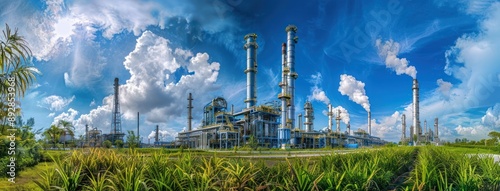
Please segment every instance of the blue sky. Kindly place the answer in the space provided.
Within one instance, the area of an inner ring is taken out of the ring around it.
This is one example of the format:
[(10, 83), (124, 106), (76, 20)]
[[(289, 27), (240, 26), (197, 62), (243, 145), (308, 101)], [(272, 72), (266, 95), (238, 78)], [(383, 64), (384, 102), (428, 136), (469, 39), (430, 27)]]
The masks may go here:
[(186, 95), (192, 91), (194, 99), (194, 126), (200, 125), (202, 107), (216, 96), (223, 96), (240, 111), (244, 106), (246, 78), (243, 72), (245, 66), (244, 35), (255, 32), (258, 36), (258, 104), (277, 100), (281, 75), (281, 44), (286, 40), (285, 27), (290, 24), (297, 25), (299, 41), (296, 47), (296, 69), (298, 74), (296, 96), (297, 114), (302, 113), (304, 101), (310, 100), (315, 110), (314, 128), (318, 130), (327, 126), (327, 117), (323, 114), (329, 103), (348, 112), (343, 121), (350, 121), (352, 129), (367, 129), (366, 110), (372, 111), (372, 134), (390, 141), (398, 141), (401, 136), (401, 114), (407, 115), (407, 124), (411, 124), (412, 78), (417, 77), (420, 85), (421, 124), (426, 120), (431, 128), (435, 117), (439, 118), (441, 139), (452, 141), (456, 138), (480, 139), (487, 138), (487, 133), (494, 130), (500, 131), (500, 57), (500, 3), (492, 0), (452, 1), (254, 1), (228, 0), (192, 1), (99, 1), (61, 0), (33, 1), (0, 1), (0, 21), (18, 29), (29, 43), (34, 54), (33, 63), (43, 73), (21, 102), (24, 118), (35, 117), (35, 129), (46, 128), (62, 119), (73, 122), (79, 135), (83, 133), (85, 123), (101, 129), (106, 133), (110, 131), (113, 78), (120, 77), (121, 105), (124, 131), (136, 129), (136, 113), (140, 112), (141, 135), (146, 142), (155, 126), (159, 125), (165, 140), (170, 140), (186, 126)]

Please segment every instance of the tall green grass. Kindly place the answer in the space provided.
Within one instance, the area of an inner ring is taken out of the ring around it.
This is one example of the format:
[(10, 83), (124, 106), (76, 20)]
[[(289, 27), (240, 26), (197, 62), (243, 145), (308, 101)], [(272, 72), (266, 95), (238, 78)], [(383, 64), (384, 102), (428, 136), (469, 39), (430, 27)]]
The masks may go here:
[(448, 151), (445, 147), (420, 147), (417, 161), (409, 179), (407, 188), (411, 188), (411, 190), (500, 190), (500, 164), (494, 162), (493, 158), (487, 156), (467, 155), (462, 153), (452, 152)]
[[(483, 157), (471, 157), (458, 153), (449, 152), (442, 148), (436, 147), (397, 147), (367, 150), (346, 154), (333, 153), (322, 157), (302, 158), (293, 158), (278, 160), (227, 158), (217, 156), (199, 155), (187, 152), (176, 155), (160, 152), (145, 156), (134, 150), (126, 151), (126, 155), (113, 150), (99, 149), (92, 149), (84, 151), (75, 151), (67, 157), (54, 158), (56, 170), (41, 172), (42, 180), (36, 184), (44, 190), (204, 190), (388, 190), (500, 190), (500, 165), (493, 162), (493, 158)], [(394, 181), (405, 174), (409, 174), (403, 184)]]

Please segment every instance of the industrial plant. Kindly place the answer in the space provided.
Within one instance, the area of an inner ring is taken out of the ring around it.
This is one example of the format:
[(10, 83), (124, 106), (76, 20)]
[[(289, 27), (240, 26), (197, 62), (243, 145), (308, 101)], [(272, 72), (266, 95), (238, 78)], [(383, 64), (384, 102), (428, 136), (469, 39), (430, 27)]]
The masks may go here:
[[(306, 101), (303, 107), (305, 112), (295, 116), (296, 98), (295, 93), (298, 74), (295, 69), (295, 47), (298, 41), (296, 26), (290, 25), (286, 27), (286, 39), (281, 48), (281, 82), (275, 85), (280, 87), (281, 91), (277, 96), (277, 100), (257, 105), (257, 51), (258, 47), (256, 34), (252, 33), (244, 36), (246, 56), (246, 98), (244, 102), (246, 107), (240, 111), (234, 111), (234, 107), (227, 108), (230, 104), (222, 97), (215, 97), (202, 108), (195, 111), (192, 102), (195, 98), (190, 92), (187, 96), (187, 129), (181, 132), (169, 146), (203, 149), (209, 149), (230, 148), (244, 146), (251, 143), (259, 147), (272, 148), (314, 148), (337, 147), (357, 148), (365, 146), (382, 145), (388, 142), (372, 135), (371, 126), (371, 112), (367, 109), (367, 126), (355, 130), (351, 130), (350, 122), (346, 122), (345, 130), (341, 130), (341, 109), (336, 110), (328, 103), (326, 114), (328, 118), (327, 128), (320, 130), (314, 130), (314, 107), (310, 101)], [(412, 87), (413, 97), (413, 124), (410, 128), (410, 135), (406, 136), (406, 117), (403, 113), (401, 121), (402, 127), (401, 143), (405, 144), (416, 145), (424, 143), (439, 143), (438, 130), (438, 117), (434, 121), (434, 130), (429, 129), (425, 120), (423, 129), (420, 124), (419, 113), (419, 88), (418, 81), (414, 78)], [(111, 128), (110, 134), (104, 134), (95, 127), (90, 129), (86, 125), (85, 146), (101, 146), (103, 140), (109, 140), (113, 143), (117, 140), (123, 140), (124, 134), (121, 129), (118, 78), (114, 79), (114, 95)], [(193, 112), (202, 112), (202, 118), (200, 127), (192, 128)], [(160, 127), (156, 126), (156, 135), (154, 145), (165, 145), (160, 142), (158, 136)], [(139, 113), (137, 113), (137, 135), (139, 135)], [(334, 131), (333, 127), (333, 121), (337, 123)]]
[[(257, 51), (258, 47), (256, 34), (249, 34), (244, 37), (245, 41), (244, 48), (246, 52), (246, 68), (245, 72), (247, 81), (246, 89), (247, 95), (245, 100), (246, 106), (242, 111), (235, 112), (233, 108), (229, 110), (227, 101), (222, 97), (216, 97), (202, 108), (203, 116), (200, 128), (192, 129), (192, 102), (193, 98), (191, 94), (188, 95), (187, 116), (187, 130), (179, 133), (176, 141), (179, 145), (190, 148), (208, 149), (221, 148), (229, 148), (246, 145), (250, 141), (254, 141), (259, 147), (276, 148), (320, 148), (341, 146), (352, 147), (379, 145), (387, 143), (377, 137), (371, 135), (371, 113), (368, 111), (368, 132), (361, 129), (351, 133), (350, 124), (346, 125), (345, 131), (341, 131), (340, 122), (340, 110), (334, 111), (331, 105), (328, 105), (328, 129), (319, 131), (314, 130), (314, 109), (312, 103), (308, 101), (304, 104), (304, 114), (298, 114), (296, 119), (295, 112), (296, 101), (295, 94), (295, 81), (298, 77), (295, 67), (295, 47), (298, 41), (296, 26), (290, 25), (286, 27), (286, 42), (282, 44), (281, 82), (277, 85), (281, 88), (281, 92), (276, 97), (280, 100), (257, 105), (257, 96), (256, 78), (257, 70)], [(334, 119), (336, 123), (336, 130), (332, 129)], [(302, 116), (304, 116), (304, 122), (302, 122)]]

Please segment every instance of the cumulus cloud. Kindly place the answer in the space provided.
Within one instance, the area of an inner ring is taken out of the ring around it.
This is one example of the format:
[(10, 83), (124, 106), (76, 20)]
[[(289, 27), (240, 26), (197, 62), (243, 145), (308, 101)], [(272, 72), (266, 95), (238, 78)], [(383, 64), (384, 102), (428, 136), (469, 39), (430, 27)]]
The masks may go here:
[(414, 80), (416, 77), (417, 72), (415, 67), (413, 66), (409, 66), (409, 63), (406, 58), (398, 58), (397, 56), (400, 50), (400, 46), (399, 43), (393, 41), (392, 39), (383, 43), (381, 39), (377, 39), (376, 42), (375, 46), (377, 47), (379, 56), (385, 59), (385, 61), (386, 67), (391, 69), (396, 72), (397, 75), (405, 74), (412, 77)]
[(59, 121), (65, 120), (63, 121), (67, 121), (75, 125), (75, 119), (77, 116), (79, 112), (76, 110), (72, 108), (69, 108), (67, 112), (64, 112), (55, 117), (54, 118), (52, 124), (52, 125), (56, 125), (60, 122)]
[(454, 86), (449, 82), (447, 82), (441, 79), (438, 79), (437, 82), (438, 87), (437, 91), (442, 95), (445, 100), (448, 100), (450, 98), (451, 88)]
[(350, 118), (349, 114), (347, 110), (341, 106), (336, 106), (338, 107), (332, 108), (332, 109), (334, 113), (334, 116), (337, 116), (338, 114), (339, 109), (341, 113), (340, 112), (340, 116), (341, 120), (345, 123), (343, 124), (348, 124), (350, 122)]
[(75, 96), (73, 96), (70, 98), (64, 98), (60, 96), (55, 95), (51, 95), (44, 98), (39, 102), (39, 106), (49, 109), (51, 111), (59, 111), (63, 109), (71, 103), (75, 98)]
[[(171, 129), (166, 129), (168, 130), (160, 130), (158, 131), (159, 137), (160, 140), (168, 138), (174, 139), (173, 138), (177, 137), (177, 132)], [(156, 136), (156, 131), (154, 130), (148, 135), (148, 139), (155, 140)]]
[[(394, 139), (392, 140), (399, 138), (401, 134), (397, 132), (401, 132), (400, 127), (398, 130), (398, 121), (400, 121), (401, 117), (402, 114), (397, 111), (392, 114), (392, 115), (385, 117), (383, 117), (381, 121), (378, 122), (377, 120), (371, 118), (372, 134), (374, 135), (381, 138), (388, 139)], [(407, 128), (409, 128), (408, 125)]]
[(466, 137), (471, 140), (478, 140), (488, 138), (488, 133), (492, 131), (491, 129), (482, 125), (470, 126), (467, 127), (467, 126), (458, 125), (454, 130), (461, 136)]
[(100, 129), (103, 133), (107, 133), (110, 131), (111, 125), (112, 102), (112, 96), (104, 97), (103, 104), (98, 106), (97, 108), (93, 109), (88, 113), (86, 114), (82, 114), (76, 121), (76, 126), (75, 124), (76, 131), (83, 134), (85, 130), (85, 125), (89, 125), (91, 127)]
[(366, 94), (364, 87), (365, 85), (362, 81), (358, 81), (352, 76), (344, 74), (343, 73), (340, 77), (341, 80), (339, 84), (340, 84), (338, 90), (342, 95), (346, 95), (350, 98), (349, 99), (360, 105), (368, 112), (370, 111), (370, 107), (369, 98)]
[[(209, 62), (210, 56), (206, 53), (198, 53), (195, 55), (187, 50), (175, 49), (171, 47), (170, 42), (166, 39), (158, 36), (149, 31), (145, 31), (137, 40), (135, 48), (125, 59), (123, 66), (130, 72), (130, 77), (125, 83), (119, 86), (119, 95), (121, 110), (124, 119), (135, 119), (137, 111), (146, 116), (146, 122), (155, 124), (159, 123), (164, 124), (170, 121), (177, 121), (181, 122), (185, 121), (183, 116), (187, 102), (186, 97), (188, 93), (192, 93), (194, 99), (193, 104), (195, 108), (202, 108), (205, 103), (211, 100), (210, 93), (221, 89), (216, 83), (218, 78), (220, 64), (216, 62)], [(109, 129), (113, 95), (105, 97), (102, 105), (81, 116), (79, 120), (79, 125), (91, 124), (105, 129)], [(181, 77), (175, 79), (172, 77), (177, 75)]]
[(498, 103), (497, 102), (494, 106), (487, 109), (486, 113), (481, 119), (482, 124), (489, 127), (494, 128), (500, 128), (500, 104)]
[(326, 95), (325, 91), (321, 88), (318, 86), (320, 85), (322, 81), (322, 77), (321, 73), (317, 72), (319, 73), (311, 75), (311, 77), (309, 81), (310, 82), (314, 85), (313, 86), (311, 89), (311, 95), (308, 96), (308, 100), (313, 101), (318, 101), (322, 102), (326, 105), (330, 104), (330, 100)]

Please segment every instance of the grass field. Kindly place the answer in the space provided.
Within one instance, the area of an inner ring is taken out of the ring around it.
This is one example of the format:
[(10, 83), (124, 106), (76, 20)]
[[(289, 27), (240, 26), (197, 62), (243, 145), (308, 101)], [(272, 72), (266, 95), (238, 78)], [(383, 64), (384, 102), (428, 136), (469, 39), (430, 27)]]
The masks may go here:
[(286, 151), (264, 150), (257, 151), (213, 150), (204, 151), (196, 150), (181, 150), (150, 148), (144, 148), (132, 150), (124, 149), (89, 149), (69, 151), (49, 151), (45, 154), (52, 156), (54, 162), (41, 163), (33, 168), (20, 172), (16, 178), (16, 184), (12, 184), (5, 179), (0, 181), (0, 190), (48, 190), (53, 189), (76, 190), (248, 190), (385, 190), (499, 190), (500, 181), (500, 166), (489, 158), (476, 157), (476, 154), (498, 154), (491, 150), (478, 148), (440, 147), (427, 146), (429, 147), (402, 147), (362, 149), (345, 151), (337, 150), (296, 150)]

